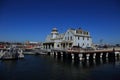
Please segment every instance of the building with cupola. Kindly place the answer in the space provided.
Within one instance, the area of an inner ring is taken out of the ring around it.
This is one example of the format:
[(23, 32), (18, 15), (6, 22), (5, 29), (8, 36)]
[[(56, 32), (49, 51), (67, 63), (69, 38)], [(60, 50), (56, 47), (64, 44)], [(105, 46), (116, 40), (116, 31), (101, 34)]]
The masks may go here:
[(44, 49), (66, 49), (70, 48), (74, 46), (77, 46), (83, 48), (92, 47), (92, 37), (90, 36), (90, 32), (84, 30), (80, 28), (76, 29), (68, 29), (65, 33), (61, 33), (61, 35), (58, 31), (57, 28), (53, 28), (51, 32), (51, 34), (49, 34), (46, 38), (45, 42), (43, 44)]

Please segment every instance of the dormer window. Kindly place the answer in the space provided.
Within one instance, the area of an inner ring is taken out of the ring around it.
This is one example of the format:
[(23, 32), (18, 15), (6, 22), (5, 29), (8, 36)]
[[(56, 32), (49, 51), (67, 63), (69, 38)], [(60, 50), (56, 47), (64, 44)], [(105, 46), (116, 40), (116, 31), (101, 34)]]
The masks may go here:
[(85, 35), (86, 35), (86, 32), (82, 33)]
[(69, 41), (69, 36), (68, 39)]
[(72, 36), (70, 38), (72, 41)]
[(88, 32), (85, 33), (88, 35)]
[(79, 41), (79, 37), (78, 35), (78, 39)]
[(81, 30), (76, 30), (76, 34), (82, 34), (83, 31)]

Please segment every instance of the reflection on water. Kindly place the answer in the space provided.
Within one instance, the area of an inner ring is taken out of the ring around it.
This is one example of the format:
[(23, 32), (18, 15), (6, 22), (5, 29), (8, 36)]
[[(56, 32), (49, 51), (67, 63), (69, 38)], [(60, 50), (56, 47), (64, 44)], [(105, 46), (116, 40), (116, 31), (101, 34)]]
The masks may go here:
[(62, 59), (58, 59), (54, 57), (48, 56), (42, 56), (26, 55), (24, 59), (9, 61), (0, 61), (0, 80), (120, 80), (120, 76), (119, 78), (120, 72), (120, 62), (119, 58), (116, 59), (111, 61), (107, 59), (90, 60), (90, 61), (85, 60), (83, 61), (79, 61), (67, 60), (60, 58)]

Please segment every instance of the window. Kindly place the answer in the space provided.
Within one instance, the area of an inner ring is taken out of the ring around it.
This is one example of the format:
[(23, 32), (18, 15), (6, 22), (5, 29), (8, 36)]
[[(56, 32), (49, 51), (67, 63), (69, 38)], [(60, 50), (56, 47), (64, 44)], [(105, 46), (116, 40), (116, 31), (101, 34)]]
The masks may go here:
[(66, 41), (66, 36), (65, 39)]
[(78, 39), (79, 41), (79, 36)]
[(78, 42), (78, 48), (80, 46)]
[(83, 45), (84, 47), (84, 42)]
[(88, 42), (87, 45), (88, 46), (89, 46)]
[(84, 36), (83, 39), (84, 41)]
[(86, 33), (87, 32), (83, 32), (84, 36)]
[(88, 32), (85, 33), (88, 35)]
[(72, 41), (72, 36), (70, 38)]
[(69, 41), (69, 36), (68, 39)]
[(87, 40), (89, 40), (89, 37), (87, 37)]
[(78, 34), (82, 34), (82, 30), (76, 30), (77, 35)]

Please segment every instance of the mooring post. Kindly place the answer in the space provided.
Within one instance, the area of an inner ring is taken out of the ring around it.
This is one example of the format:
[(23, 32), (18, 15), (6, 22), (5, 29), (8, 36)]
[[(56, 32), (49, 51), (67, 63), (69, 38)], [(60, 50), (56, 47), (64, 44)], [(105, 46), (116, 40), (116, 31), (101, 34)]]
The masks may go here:
[(82, 60), (83, 54), (78, 54), (80, 62)]
[(109, 55), (108, 51), (106, 54), (106, 58), (108, 58), (108, 53)]
[(100, 59), (102, 59), (103, 53), (100, 53)]
[(118, 54), (119, 56), (119, 52), (115, 52), (115, 56), (116, 58)]
[(57, 56), (57, 52), (55, 50), (54, 55), (55, 56)]
[(74, 54), (72, 52), (71, 57), (72, 55), (72, 59), (74, 59)]
[(103, 53), (100, 53), (100, 60), (101, 64), (103, 61), (102, 56), (103, 58)]
[(53, 56), (54, 54), (53, 50), (52, 52), (51, 50), (50, 55)]
[(119, 59), (120, 52), (115, 52), (115, 60)]
[(53, 50), (53, 55), (55, 55), (55, 52)]
[(56, 56), (58, 56), (58, 52), (56, 50)]
[(67, 57), (67, 52), (63, 52), (63, 59), (66, 59)]
[(89, 58), (90, 54), (86, 54), (86, 59), (89, 60)]
[(61, 56), (63, 56), (63, 52), (61, 50)]
[(106, 62), (108, 62), (108, 55), (109, 53), (107, 51), (106, 56)]
[(96, 53), (93, 54), (93, 59), (97, 58), (96, 57)]

